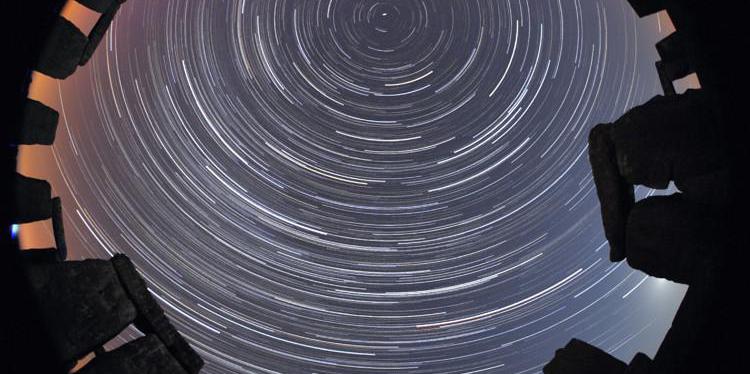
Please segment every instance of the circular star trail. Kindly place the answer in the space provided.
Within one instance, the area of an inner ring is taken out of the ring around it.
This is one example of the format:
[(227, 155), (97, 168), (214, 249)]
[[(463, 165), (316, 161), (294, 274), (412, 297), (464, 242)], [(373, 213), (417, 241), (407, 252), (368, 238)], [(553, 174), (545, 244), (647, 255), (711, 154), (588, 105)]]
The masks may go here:
[(54, 152), (64, 180), (63, 195), (70, 245), (77, 257), (102, 257), (119, 251), (130, 255), (174, 323), (206, 360), (206, 373), (460, 373), (537, 372), (570, 337), (582, 338), (628, 361), (635, 351), (654, 351), (672, 315), (657, 302), (673, 298), (662, 283), (609, 260), (585, 146), (589, 127), (609, 121), (658, 92), (653, 69), (656, 21), (639, 21), (624, 1), (371, 1), (198, 1), (173, 0), (126, 2), (92, 62), (61, 86), (63, 123)]

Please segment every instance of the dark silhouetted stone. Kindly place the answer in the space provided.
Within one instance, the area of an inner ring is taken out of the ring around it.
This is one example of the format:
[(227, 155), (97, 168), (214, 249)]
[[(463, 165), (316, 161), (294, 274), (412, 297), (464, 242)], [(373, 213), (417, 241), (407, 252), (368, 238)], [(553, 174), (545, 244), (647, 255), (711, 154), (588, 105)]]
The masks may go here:
[(110, 8), (113, 3), (120, 3), (123, 1), (115, 0), (75, 0), (79, 3), (90, 9), (100, 13), (104, 13)]
[(675, 95), (676, 91), (673, 82), (678, 79), (685, 77), (692, 72), (689, 66), (685, 60), (667, 61), (662, 60), (655, 63), (656, 68), (664, 94), (667, 95)]
[(126, 255), (118, 254), (112, 258), (112, 262), (130, 298), (138, 311), (138, 317), (133, 324), (144, 333), (153, 333), (160, 339), (172, 354), (190, 374), (198, 373), (203, 365), (203, 361), (200, 357), (179, 334), (169, 321), (161, 308), (148, 291), (145, 283), (138, 273), (133, 264)]
[(123, 345), (115, 350), (98, 354), (94, 359), (77, 372), (83, 374), (182, 374), (187, 373), (155, 335), (146, 335)]
[(603, 351), (578, 339), (572, 339), (564, 348), (556, 350), (554, 358), (543, 368), (543, 374), (615, 374), (624, 373), (627, 367), (625, 363), (615, 358)]
[(675, 31), (657, 43), (656, 48), (662, 60), (656, 62), (656, 68), (665, 95), (672, 95), (676, 94), (673, 81), (680, 79), (694, 72), (694, 70), (690, 63), (680, 32)]
[(35, 100), (27, 99), (24, 108), (23, 117), (15, 138), (10, 140), (14, 144), (25, 144), (29, 145), (34, 144), (51, 145), (54, 140), (59, 116), (57, 112), (51, 108)]
[(666, 7), (665, 2), (661, 0), (628, 0), (628, 2), (638, 15), (640, 17), (648, 16), (648, 15), (656, 13), (662, 10)]
[(655, 47), (661, 59), (665, 61), (669, 61), (686, 60), (686, 50), (681, 31), (675, 31), (656, 43)]
[(93, 54), (106, 33), (120, 6), (121, 2), (119, 1), (112, 1), (109, 7), (103, 12), (99, 19), (90, 32), (88, 36), (88, 40), (78, 62), (81, 66), (86, 64)]
[(64, 79), (71, 75), (76, 69), (82, 54), (88, 42), (87, 37), (74, 24), (62, 17), (58, 17), (50, 35), (47, 40), (39, 58), (36, 68), (39, 71), (51, 77), (59, 79)]
[(63, 215), (61, 201), (59, 197), (52, 198), (51, 217), (53, 229), (53, 233), (57, 251), (57, 255), (63, 262), (67, 257), (67, 245), (65, 239), (63, 220)]
[(610, 246), (610, 261), (622, 261), (625, 257), (625, 227), (628, 214), (635, 201), (633, 187), (620, 176), (616, 161), (614, 145), (611, 138), (612, 124), (599, 124), (592, 129), (589, 134), (589, 160), (593, 170), (593, 175), (600, 203), (605, 234)]
[(64, 261), (64, 258), (61, 258), (59, 251), (55, 248), (45, 248), (41, 249), (27, 249), (20, 251), (22, 259), (30, 263), (55, 263), (59, 262)]
[(51, 197), (51, 187), (48, 181), (27, 177), (16, 172), (13, 184), (16, 199), (11, 207), (10, 217), (12, 222), (17, 223), (25, 223), (49, 219), (52, 215), (53, 203)]
[(649, 373), (652, 364), (652, 360), (646, 355), (640, 352), (638, 352), (633, 358), (626, 369), (625, 374), (645, 374)]
[(671, 180), (678, 184), (691, 178), (715, 172), (725, 166), (726, 158), (723, 154), (721, 144), (722, 129), (716, 122), (716, 118), (704, 91), (691, 89), (680, 95), (664, 96), (656, 96), (644, 104), (631, 109), (616, 121), (613, 127), (612, 134), (620, 175), (630, 184), (665, 189)]
[(691, 284), (660, 347), (653, 360), (650, 373), (668, 374), (687, 373), (740, 373), (748, 370), (735, 365), (740, 358), (736, 356), (736, 351), (745, 347), (742, 343), (728, 337), (735, 336), (742, 323), (734, 325), (729, 317), (728, 309), (723, 309), (724, 302), (722, 290), (731, 285), (720, 280), (720, 272), (709, 273)]
[(35, 264), (28, 267), (28, 278), (53, 341), (59, 352), (59, 361), (72, 362), (90, 352), (116, 336), (136, 318), (136, 309), (128, 298), (110, 261), (100, 260), (85, 260), (64, 262), (49, 264)]
[(644, 199), (636, 203), (627, 220), (626, 253), (627, 261), (630, 266), (653, 276), (667, 279), (684, 284), (692, 284), (694, 280), (704, 278), (706, 272), (715, 271), (725, 244), (724, 220), (719, 215), (704, 207), (686, 200), (680, 192), (669, 196), (655, 196)]

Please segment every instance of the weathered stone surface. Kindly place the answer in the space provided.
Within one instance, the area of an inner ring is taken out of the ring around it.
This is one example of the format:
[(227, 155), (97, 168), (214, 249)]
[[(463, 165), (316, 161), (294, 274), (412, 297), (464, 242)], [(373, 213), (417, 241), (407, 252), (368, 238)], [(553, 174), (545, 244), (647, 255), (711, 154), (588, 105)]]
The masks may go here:
[(104, 11), (97, 22), (89, 33), (87, 42), (80, 56), (78, 63), (81, 66), (86, 64), (93, 54), (106, 33), (106, 32), (120, 7), (120, 1), (113, 1), (105, 12)]
[(616, 374), (625, 372), (627, 365), (623, 362), (615, 358), (603, 351), (578, 339), (572, 339), (564, 348), (556, 350), (554, 358), (543, 368), (543, 374)]
[(137, 310), (138, 316), (134, 323), (137, 328), (145, 333), (153, 333), (160, 339), (171, 353), (180, 363), (187, 372), (191, 374), (198, 373), (203, 365), (203, 361), (200, 357), (188, 344), (171, 324), (161, 308), (148, 291), (145, 283), (127, 256), (118, 253), (111, 260), (116, 271), (129, 296)]
[(34, 144), (51, 145), (54, 140), (59, 116), (57, 112), (51, 108), (35, 100), (27, 98), (25, 106), (22, 120), (19, 124), (20, 128), (18, 128), (14, 139), (10, 139), (13, 144)]
[(136, 318), (136, 309), (130, 301), (109, 261), (101, 260), (85, 260), (46, 264), (35, 264), (28, 267), (28, 278), (30, 283), (53, 342), (59, 352), (59, 361), (73, 361), (92, 351), (117, 335)]
[(127, 343), (112, 351), (99, 354), (94, 359), (77, 372), (83, 374), (183, 374), (187, 373), (155, 335), (147, 335)]
[(626, 182), (619, 174), (615, 156), (614, 145), (611, 138), (612, 124), (599, 124), (592, 129), (589, 134), (589, 160), (592, 167), (594, 180), (599, 198), (605, 235), (610, 245), (610, 261), (622, 261), (625, 257), (625, 227), (628, 214), (634, 203), (633, 187)]
[(25, 223), (42, 220), (49, 219), (52, 214), (51, 186), (47, 181), (28, 177), (15, 172), (15, 179), (12, 181), (15, 195), (14, 203), (11, 207), (10, 218), (12, 223)]
[(725, 244), (723, 239), (722, 218), (715, 212), (684, 199), (683, 194), (678, 193), (668, 196), (655, 196), (647, 198), (636, 203), (627, 220), (626, 253), (627, 261), (630, 266), (653, 276), (667, 279), (684, 284), (692, 284), (695, 279), (704, 277), (706, 271), (712, 271), (720, 259)]
[(51, 33), (40, 55), (36, 68), (39, 71), (51, 77), (58, 79), (64, 79), (71, 75), (76, 69), (81, 56), (88, 41), (87, 37), (71, 22), (62, 17), (58, 17)]
[(619, 172), (629, 184), (665, 189), (672, 180), (677, 183), (721, 169), (727, 161), (721, 148), (722, 129), (718, 125), (708, 98), (701, 90), (688, 90), (684, 94), (668, 96), (656, 96), (644, 104), (631, 109), (615, 122), (612, 133)]

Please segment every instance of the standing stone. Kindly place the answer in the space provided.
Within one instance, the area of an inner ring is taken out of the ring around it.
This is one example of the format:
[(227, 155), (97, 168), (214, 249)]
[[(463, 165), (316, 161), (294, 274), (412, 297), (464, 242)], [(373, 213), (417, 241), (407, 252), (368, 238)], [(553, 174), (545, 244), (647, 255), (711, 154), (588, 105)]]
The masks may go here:
[(625, 372), (627, 365), (623, 362), (615, 358), (596, 347), (574, 338), (563, 348), (557, 350), (554, 357), (548, 364), (543, 367), (543, 374), (620, 374)]
[(30, 145), (34, 144), (51, 145), (54, 141), (59, 115), (57, 111), (35, 100), (27, 98), (22, 119), (11, 140), (12, 144), (21, 144)]
[(610, 260), (614, 262), (623, 260), (625, 256), (625, 236), (627, 216), (635, 201), (633, 187), (624, 180), (619, 173), (615, 155), (614, 144), (612, 140), (612, 124), (599, 124), (592, 129), (589, 134), (589, 144), (588, 153), (598, 197), (599, 197), (605, 234), (610, 246)]
[(154, 335), (147, 335), (127, 343), (112, 351), (100, 353), (84, 367), (77, 372), (80, 374), (187, 374), (179, 363), (170, 353), (159, 339)]
[(717, 264), (720, 260), (725, 243), (721, 217), (707, 208), (686, 200), (680, 192), (669, 196), (652, 196), (636, 203), (630, 214), (627, 224), (626, 251), (627, 261), (630, 266), (655, 277), (665, 278), (682, 284), (692, 284), (694, 280), (704, 278), (707, 272), (715, 271)]
[(111, 261), (125, 289), (138, 312), (138, 317), (134, 323), (137, 328), (144, 333), (156, 335), (189, 374), (195, 374), (199, 372), (204, 363), (200, 357), (188, 344), (169, 321), (161, 308), (151, 295), (147, 288), (145, 283), (138, 273), (133, 264), (127, 256), (120, 254), (116, 254)]
[(628, 0), (628, 2), (631, 6), (636, 12), (639, 17), (644, 17), (658, 12), (662, 10), (666, 7), (665, 1), (659, 0)]
[(65, 259), (60, 257), (59, 251), (55, 248), (44, 248), (42, 249), (25, 249), (20, 251), (21, 256), (22, 260), (30, 264), (49, 263), (55, 263), (63, 261)]
[(10, 211), (10, 218), (12, 223), (27, 223), (52, 218), (53, 201), (51, 198), (51, 186), (48, 182), (44, 180), (27, 177), (17, 172), (12, 182), (15, 194)]
[(123, 2), (118, 0), (77, 0), (75, 1), (86, 7), (99, 13), (103, 13), (107, 11), (113, 3), (118, 2)]
[(717, 123), (708, 98), (702, 90), (691, 90), (680, 95), (664, 96), (656, 96), (644, 104), (631, 109), (615, 122), (612, 132), (619, 173), (629, 183), (635, 185), (644, 185), (652, 188), (665, 189), (671, 180), (677, 183), (706, 174), (712, 173), (725, 166), (726, 158), (721, 146), (722, 129)]
[(673, 32), (655, 44), (655, 47), (661, 59), (665, 61), (672, 61), (685, 60), (687, 57), (686, 47), (682, 35), (683, 33), (678, 30)]
[(661, 60), (656, 62), (656, 69), (665, 95), (672, 95), (676, 94), (673, 82), (686, 76), (695, 71), (690, 62), (688, 56), (682, 37), (682, 32), (676, 31), (655, 44)]
[(625, 374), (646, 374), (650, 373), (650, 369), (652, 365), (652, 360), (646, 355), (644, 353), (638, 352), (633, 358), (626, 369)]
[(105, 11), (103, 11), (99, 19), (88, 35), (88, 41), (80, 57), (78, 64), (82, 66), (86, 64), (93, 54), (106, 33), (118, 10), (122, 2), (125, 1), (114, 0)]
[(31, 265), (28, 269), (28, 278), (47, 327), (61, 362), (74, 362), (116, 336), (136, 318), (136, 310), (123, 289), (110, 261), (101, 260), (85, 260)]
[(58, 258), (63, 262), (67, 257), (67, 248), (64, 231), (63, 220), (63, 215), (61, 201), (62, 200), (58, 197), (52, 199), (51, 216), (54, 237)]
[(36, 70), (51, 77), (58, 79), (64, 79), (71, 75), (76, 69), (82, 54), (88, 42), (87, 36), (71, 22), (62, 17), (58, 17), (46, 42), (39, 57)]

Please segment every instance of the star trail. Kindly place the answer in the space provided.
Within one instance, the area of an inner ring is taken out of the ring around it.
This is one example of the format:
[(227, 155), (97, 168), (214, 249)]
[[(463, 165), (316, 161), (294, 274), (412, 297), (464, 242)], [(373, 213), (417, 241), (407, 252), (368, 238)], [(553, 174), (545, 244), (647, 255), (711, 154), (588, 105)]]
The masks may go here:
[[(206, 361), (205, 373), (536, 373), (571, 336), (584, 339), (628, 361), (637, 350), (653, 354), (671, 319), (682, 289), (632, 270), (624, 263), (610, 263), (586, 149), (587, 131), (597, 123), (610, 121), (659, 92), (654, 68), (657, 19), (638, 20), (625, 1), (370, 0), (166, 1), (127, 1), (90, 64), (60, 85), (61, 127), (54, 149), (72, 257), (104, 257), (120, 251), (131, 257), (172, 320)], [(640, 197), (655, 192), (639, 188)]]

